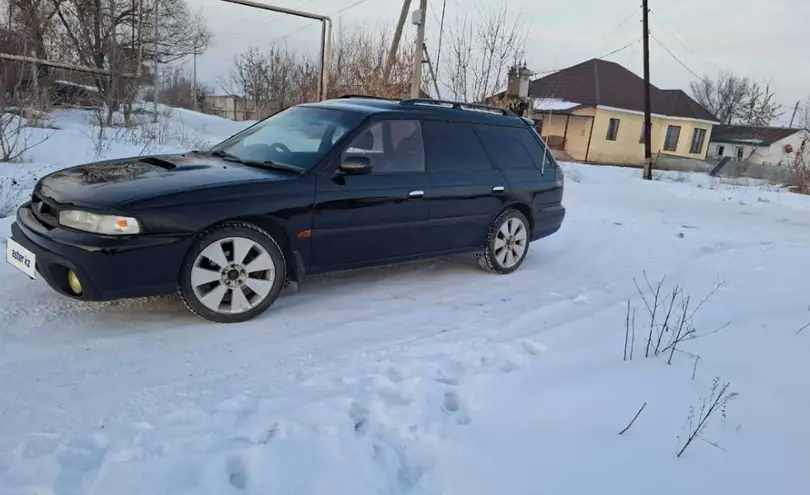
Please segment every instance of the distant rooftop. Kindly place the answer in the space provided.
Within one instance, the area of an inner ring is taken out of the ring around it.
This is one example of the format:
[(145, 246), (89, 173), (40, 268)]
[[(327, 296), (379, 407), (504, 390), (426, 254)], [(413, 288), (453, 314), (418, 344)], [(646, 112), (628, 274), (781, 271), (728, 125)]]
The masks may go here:
[[(531, 82), (529, 93), (531, 97), (577, 103), (582, 106), (605, 106), (640, 112), (644, 111), (644, 80), (631, 71), (616, 63), (599, 59), (592, 59), (559, 71)], [(716, 117), (681, 90), (663, 90), (651, 85), (651, 109), (654, 114), (716, 122)]]
[(732, 143), (770, 145), (785, 138), (803, 130), (799, 128), (790, 128), (758, 126), (728, 125), (719, 125), (713, 127), (711, 141)]

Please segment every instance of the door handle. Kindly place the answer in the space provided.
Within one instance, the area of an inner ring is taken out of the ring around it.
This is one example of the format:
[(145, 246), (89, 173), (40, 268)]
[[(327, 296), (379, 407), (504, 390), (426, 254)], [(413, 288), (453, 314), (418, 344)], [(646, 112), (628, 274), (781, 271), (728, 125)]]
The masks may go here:
[(416, 190), (409, 192), (408, 197), (411, 198), (420, 198), (424, 196), (424, 191), (420, 190)]
[(492, 188), (492, 192), (496, 193), (503, 192), (504, 192), (505, 188), (504, 186), (495, 186)]

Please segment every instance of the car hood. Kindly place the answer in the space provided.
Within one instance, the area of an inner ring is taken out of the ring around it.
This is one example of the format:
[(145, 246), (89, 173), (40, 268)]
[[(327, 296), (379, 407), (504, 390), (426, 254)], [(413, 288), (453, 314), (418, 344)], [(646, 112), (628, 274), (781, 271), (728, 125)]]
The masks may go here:
[(231, 185), (239, 183), (263, 181), (275, 181), (295, 178), (293, 174), (251, 167), (203, 154), (147, 156), (106, 161), (70, 167), (45, 176), (38, 183), (35, 191), (38, 195), (63, 205), (97, 208), (114, 208), (119, 205), (141, 199), (158, 197), (198, 188)]

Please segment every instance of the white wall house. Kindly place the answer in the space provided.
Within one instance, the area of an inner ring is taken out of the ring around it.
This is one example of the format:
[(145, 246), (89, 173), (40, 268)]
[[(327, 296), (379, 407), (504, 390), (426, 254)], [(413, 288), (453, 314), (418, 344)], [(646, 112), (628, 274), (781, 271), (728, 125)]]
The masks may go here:
[(718, 125), (713, 128), (707, 157), (715, 158), (730, 157), (738, 161), (745, 161), (756, 164), (776, 166), (789, 164), (794, 158), (804, 142), (810, 147), (810, 134), (807, 130), (792, 128), (742, 126), (732, 125)]

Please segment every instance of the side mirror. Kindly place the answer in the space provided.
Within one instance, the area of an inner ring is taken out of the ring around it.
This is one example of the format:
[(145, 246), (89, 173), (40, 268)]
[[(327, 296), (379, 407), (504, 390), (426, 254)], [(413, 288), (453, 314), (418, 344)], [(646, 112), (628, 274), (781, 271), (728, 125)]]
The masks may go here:
[(362, 156), (351, 156), (346, 158), (346, 160), (341, 163), (338, 169), (339, 173), (346, 175), (363, 175), (371, 173), (371, 162), (370, 158)]

